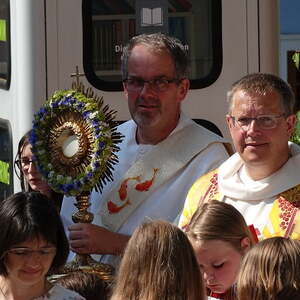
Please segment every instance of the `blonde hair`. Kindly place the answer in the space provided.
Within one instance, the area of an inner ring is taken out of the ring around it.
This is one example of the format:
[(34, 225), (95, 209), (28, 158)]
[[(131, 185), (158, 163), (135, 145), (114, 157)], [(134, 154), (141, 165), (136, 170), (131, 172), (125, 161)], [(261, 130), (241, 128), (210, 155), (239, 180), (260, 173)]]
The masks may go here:
[(274, 237), (263, 241), (254, 246), (245, 256), (241, 266), (240, 273), (238, 277), (238, 286), (237, 284), (238, 299), (245, 300), (289, 300), (300, 299), (300, 241), (281, 237)]
[(206, 299), (203, 282), (197, 262), (191, 245), (185, 234), (181, 230), (175, 226), (166, 222), (160, 221), (153, 222), (140, 225), (135, 231), (129, 241), (122, 260), (113, 291), (112, 300), (130, 299), (131, 300), (183, 300), (199, 300)]
[(215, 200), (211, 200), (210, 202), (200, 205), (194, 214), (186, 230), (188, 237), (192, 242), (210, 240), (220, 240), (228, 243), (236, 250), (242, 254), (241, 242), (245, 237), (249, 237), (250, 246), (254, 244), (252, 235), (243, 217), (238, 210), (231, 205), (226, 203)]

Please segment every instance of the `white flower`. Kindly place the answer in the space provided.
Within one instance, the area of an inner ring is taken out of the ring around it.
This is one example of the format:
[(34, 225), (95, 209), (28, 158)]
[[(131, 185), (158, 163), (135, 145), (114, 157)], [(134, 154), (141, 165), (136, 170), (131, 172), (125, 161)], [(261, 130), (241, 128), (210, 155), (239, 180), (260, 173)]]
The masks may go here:
[(59, 182), (63, 181), (64, 177), (65, 176), (60, 175), (56, 175), (58, 176), (56, 177), (58, 182)]
[(72, 181), (72, 177), (71, 176), (67, 176), (66, 179), (66, 183), (71, 183)]
[(94, 113), (90, 113), (89, 116), (90, 119), (95, 119), (97, 116), (98, 112), (92, 112)]
[(40, 155), (42, 155), (46, 153), (45, 149), (41, 149), (43, 150), (39, 150), (38, 153)]

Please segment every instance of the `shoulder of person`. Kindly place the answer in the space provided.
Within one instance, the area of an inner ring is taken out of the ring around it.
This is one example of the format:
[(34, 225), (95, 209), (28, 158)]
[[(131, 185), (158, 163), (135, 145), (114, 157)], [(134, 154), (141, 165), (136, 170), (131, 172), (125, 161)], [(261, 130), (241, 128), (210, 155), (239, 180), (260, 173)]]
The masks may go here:
[[(40, 300), (86, 300), (85, 298), (80, 295), (76, 292), (66, 288), (58, 284), (55, 284), (49, 292), (49, 294), (48, 298), (43, 298)], [(36, 299), (39, 300), (41, 299)]]

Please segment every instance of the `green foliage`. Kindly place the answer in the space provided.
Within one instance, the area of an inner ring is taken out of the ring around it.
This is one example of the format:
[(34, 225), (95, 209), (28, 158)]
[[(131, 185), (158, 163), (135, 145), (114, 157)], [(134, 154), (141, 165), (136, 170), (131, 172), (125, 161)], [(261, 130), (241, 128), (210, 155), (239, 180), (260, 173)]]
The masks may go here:
[(300, 111), (298, 111), (296, 115), (297, 117), (297, 121), (294, 132), (290, 139), (290, 141), (291, 141), (299, 145), (300, 145)]
[(295, 52), (292, 57), (293, 62), (294, 62), (297, 69), (299, 70), (300, 62), (300, 54), (299, 52)]

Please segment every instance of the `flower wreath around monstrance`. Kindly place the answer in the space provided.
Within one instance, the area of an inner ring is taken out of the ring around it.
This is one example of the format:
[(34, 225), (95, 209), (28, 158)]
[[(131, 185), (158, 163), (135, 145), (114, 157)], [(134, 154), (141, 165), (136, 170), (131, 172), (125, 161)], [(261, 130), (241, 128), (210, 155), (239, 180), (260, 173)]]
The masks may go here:
[(112, 180), (112, 172), (113, 166), (118, 160), (116, 153), (119, 149), (117, 145), (121, 140), (121, 136), (116, 130), (116, 122), (113, 121), (115, 112), (108, 110), (108, 106), (103, 106), (103, 99), (93, 97), (93, 93), (89, 94), (73, 89), (71, 90), (62, 90), (55, 92), (52, 96), (34, 116), (32, 133), (30, 137), (30, 143), (40, 171), (45, 179), (54, 191), (70, 196), (76, 196), (83, 192), (90, 192), (94, 186), (97, 190), (101, 191), (106, 181)]

